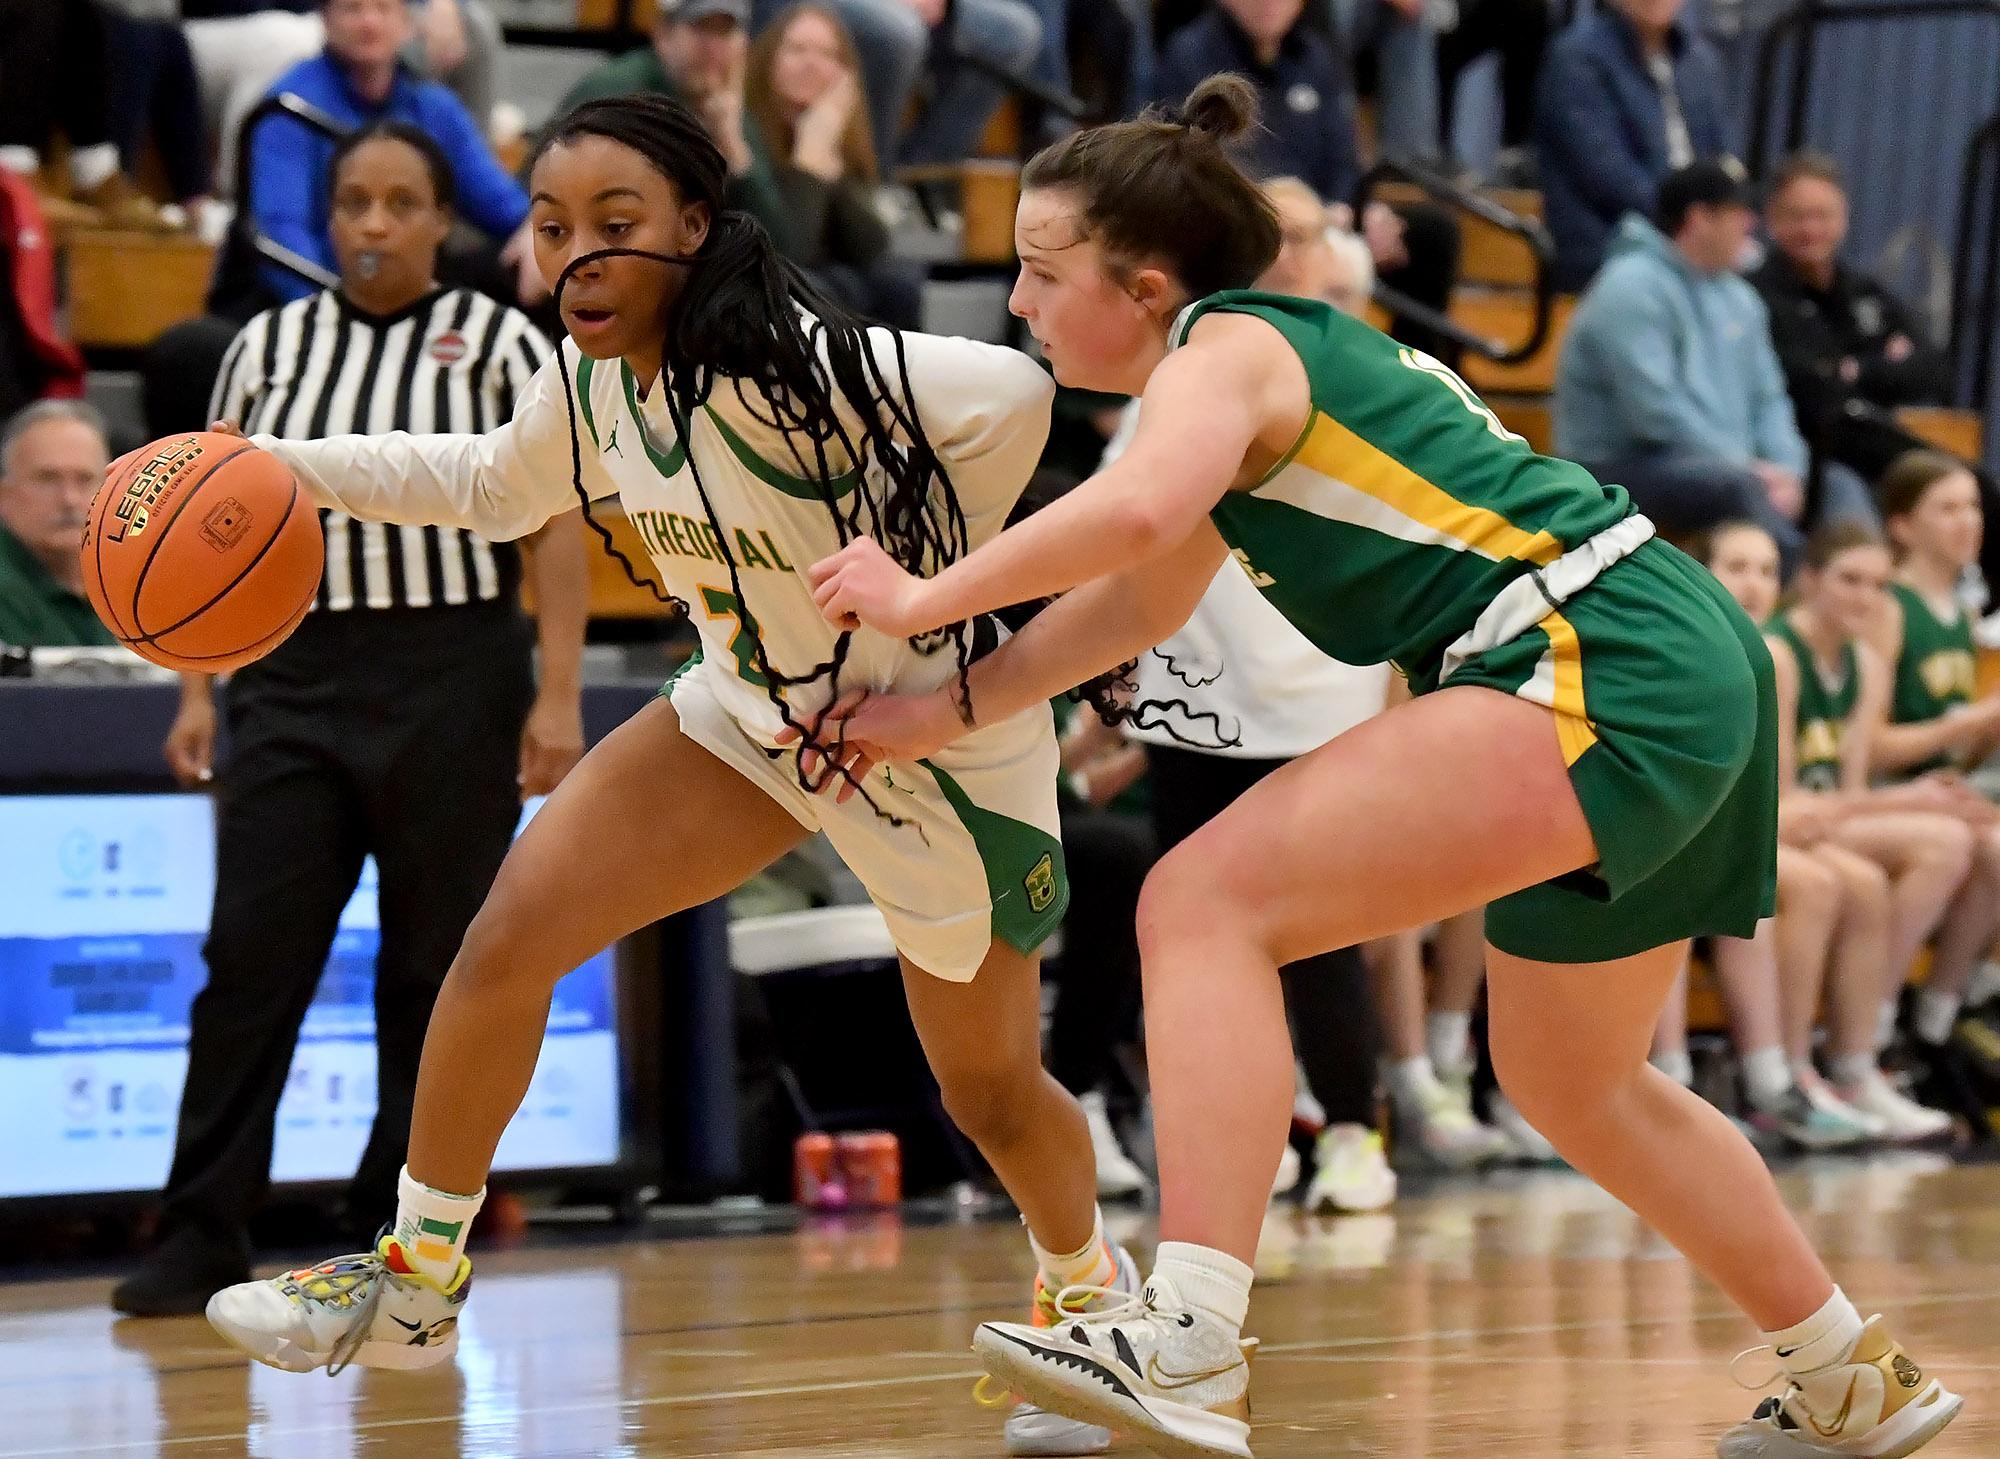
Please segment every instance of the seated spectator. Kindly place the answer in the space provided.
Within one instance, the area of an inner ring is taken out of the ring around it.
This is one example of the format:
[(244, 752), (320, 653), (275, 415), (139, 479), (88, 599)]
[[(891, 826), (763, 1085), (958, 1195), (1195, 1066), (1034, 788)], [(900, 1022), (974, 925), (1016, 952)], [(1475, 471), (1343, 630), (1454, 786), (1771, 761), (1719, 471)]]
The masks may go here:
[(1439, 31), (1445, 16), (1457, 10), (1449, 0), (1330, 0), (1330, 9), (1349, 62), (1365, 57), (1371, 64), (1362, 79), (1365, 86), (1371, 75), (1379, 150), (1383, 155), (1401, 160), (1434, 161), (1441, 155), (1438, 56)]
[[(142, 196), (121, 171), (111, 132), (111, 78), (102, 13), (88, 0), (7, 0), (0, 8), (0, 168), (30, 181), (40, 192), (41, 211), (51, 227), (111, 227), (148, 230), (168, 228), (154, 204)], [(67, 191), (45, 168), (54, 136), (59, 131), (69, 143)]]
[[(436, 82), (417, 79), (398, 54), (413, 30), (406, 0), (326, 0), (322, 13), (327, 38), (324, 53), (293, 67), (275, 82), (272, 90), (293, 92), (350, 128), (385, 119), (409, 123), (439, 142), (457, 178), (461, 216), (496, 240), (507, 240), (500, 258), (515, 269), (518, 292), (524, 302), (534, 302), (546, 293), (534, 261), (527, 228), (528, 200), (520, 184), (500, 167), (477, 124), (456, 96)], [(330, 236), (329, 164), (335, 144), (287, 118), (274, 118), (259, 129), (252, 142), (252, 212), (264, 232), (273, 240), (332, 272), (337, 268)], [(279, 300), (301, 299), (316, 291), (308, 281), (269, 265), (263, 279)]]
[(856, 310), (897, 328), (914, 330), (920, 326), (923, 271), (915, 262), (890, 255), (888, 231), (873, 207), (872, 188), (878, 176), (853, 40), (830, 7), (804, 0), (787, 8), (757, 42), (750, 57), (746, 87), (751, 127), (775, 162), (773, 171), (795, 241), (791, 257), (827, 291)]
[(1456, 24), (1444, 29), (1436, 44), (1440, 114), (1439, 128), (1446, 154), (1451, 156), (1458, 83), (1465, 69), (1490, 51), (1499, 53), (1502, 118), (1495, 172), (1497, 181), (1517, 185), (1530, 185), (1532, 170), (1529, 148), (1536, 99), (1537, 81), (1553, 23), (1550, 0), (1459, 0)]
[[(1081, 3), (1077, 0), (1027, 0), (1042, 25), (1042, 43), (1029, 75), (1051, 90), (1080, 95), (1088, 110), (1080, 125), (1098, 124), (1134, 115), (1152, 95), (1154, 9), (1151, 0), (1115, 0), (1111, 3)], [(1043, 114), (1031, 103), (1024, 108), (1030, 122), (1027, 146), (1032, 150), (1066, 132), (1074, 123), (1066, 117)], [(1080, 73), (1073, 63), (1072, 45), (1087, 57), (1087, 69)]]
[(1686, 0), (1614, 0), (1556, 37), (1549, 48), (1539, 76), (1533, 133), (1546, 221), (1557, 249), (1556, 287), (1567, 292), (1579, 291), (1597, 270), (1621, 217), (1650, 212), (1658, 189), (1669, 173), (1725, 152), (1727, 132), (1719, 60), (1680, 13)]
[[(322, 50), (326, 38), (317, 0), (182, 0), (186, 33), (202, 95), (205, 124), (216, 145), (218, 174), (225, 190), (234, 187), (236, 156), (243, 121), (283, 73)], [(410, 7), (415, 29), (403, 48), (403, 56), (415, 73), (443, 82), (457, 94), (481, 129), (490, 125), (498, 58), (503, 45), (499, 20), (482, 0), (426, 0)]]
[[(1848, 224), (1847, 198), (1840, 173), (1832, 159), (1808, 153), (1787, 160), (1772, 179), (1766, 199), (1766, 225), (1773, 247), (1750, 279), (1767, 301), (1773, 338), (1802, 431), (1820, 458), (1841, 462), (1875, 486), (1898, 456), (1927, 444), (1896, 422), (1890, 412), (1897, 406), (1946, 404), (1951, 388), (1950, 367), (1911, 310), (1880, 282), (1845, 265), (1838, 257)], [(1991, 477), (1976, 471), (1987, 515), (2000, 514), (2000, 492)], [(2000, 583), (2000, 534), (1994, 534), (1991, 555), (1981, 554), (1988, 582)]]
[(661, 94), (687, 103), (701, 115), (731, 171), (725, 204), (755, 216), (789, 257), (798, 247), (785, 195), (777, 187), (762, 131), (745, 117), (750, 0), (664, 0), (659, 6), (650, 45), (611, 59), (584, 76), (561, 101), (554, 115), (561, 116), (587, 100), (643, 93)]
[(29, 406), (11, 418), (0, 436), (0, 642), (18, 647), (108, 645), (115, 642), (84, 596), (79, 548), (91, 500), (103, 481), (109, 458), (103, 422), (95, 409), (80, 401), (46, 400)]
[(215, 203), (200, 97), (192, 53), (179, 17), (179, 0), (101, 0), (109, 64), (119, 83), (110, 89), (110, 129), (126, 177), (134, 178), (147, 140), (155, 145), (178, 213), (162, 212), (169, 222), (184, 223), (197, 229), (211, 243), (219, 242), (227, 224), (227, 212)]
[[(1355, 101), (1345, 65), (1330, 39), (1305, 16), (1305, 0), (1217, 0), (1202, 15), (1173, 34), (1165, 47), (1155, 81), (1156, 98), (1174, 105), (1208, 75), (1231, 70), (1247, 77), (1259, 90), (1261, 128), (1253, 132), (1245, 162), (1263, 175), (1293, 175), (1337, 207), (1333, 221), (1346, 227), (1360, 171)], [(1384, 284), (1442, 312), (1458, 273), (1458, 226), (1445, 210), (1424, 204), (1397, 207), (1369, 204), (1360, 225)], [(1457, 357), (1455, 346), (1419, 326), (1398, 319), (1394, 336), (1450, 362)]]
[[(1753, 519), (1778, 541), (1789, 572), (1802, 548), (1807, 450), (1793, 417), (1759, 295), (1731, 269), (1742, 253), (1754, 222), (1741, 166), (1732, 162), (1702, 162), (1673, 174), (1660, 189), (1657, 226), (1635, 215), (1621, 222), (1604, 269), (1582, 298), (1563, 343), (1553, 398), (1556, 454), (1581, 462), (1603, 481), (1618, 483), (1669, 534), (1690, 536), (1730, 519)], [(1875, 521), (1866, 485), (1837, 465), (1826, 470), (1821, 516)]]
[(56, 273), (53, 247), (33, 185), (4, 167), (0, 167), (0, 421), (34, 401), (48, 396), (75, 397), (83, 395), (85, 370), (83, 358), (58, 327)]

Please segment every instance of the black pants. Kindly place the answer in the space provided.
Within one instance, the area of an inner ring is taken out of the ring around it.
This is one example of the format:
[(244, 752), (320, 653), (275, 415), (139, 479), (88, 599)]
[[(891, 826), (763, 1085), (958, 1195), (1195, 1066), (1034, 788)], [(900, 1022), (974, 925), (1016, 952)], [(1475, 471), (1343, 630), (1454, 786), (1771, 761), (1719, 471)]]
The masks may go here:
[(168, 20), (134, 20), (107, 10), (103, 16), (112, 72), (119, 80), (110, 97), (110, 125), (125, 172), (135, 173), (148, 136), (157, 146), (175, 201), (180, 202), (211, 193), (211, 170), (206, 149), (201, 99), (190, 47), (180, 23)]
[[(1395, 205), (1394, 210), (1405, 224), (1404, 243), (1409, 262), (1399, 268), (1381, 272), (1381, 282), (1440, 313), (1446, 312), (1459, 274), (1462, 234), (1456, 218), (1443, 207), (1426, 202)], [(1392, 320), (1390, 335), (1398, 341), (1423, 351), (1455, 368), (1461, 351), (1453, 340), (1399, 315)]]
[(1069, 911), (1064, 923), (1060, 981), (1051, 1023), (1049, 1072), (1073, 1094), (1103, 1089), (1111, 1074), (1115, 1047), (1136, 1038), (1140, 995), (1140, 971), (1135, 922), (1140, 890), (1155, 858), (1153, 826), (1142, 818), (1090, 806), (1066, 803), (1062, 808), (1062, 837), (1071, 890)]
[(1536, 82), (1551, 23), (1547, 0), (1466, 0), (1459, 6), (1459, 22), (1454, 29), (1437, 37), (1441, 133), (1448, 150), (1452, 134), (1457, 84), (1464, 69), (1487, 52), (1497, 50), (1501, 56), (1502, 147), (1519, 147), (1527, 141), (1533, 118)]
[[(1848, 411), (1834, 415), (1813, 431), (1814, 454), (1848, 465), (1873, 486), (1896, 458), (1911, 449), (1930, 448), (1929, 444), (1883, 413)], [(1967, 463), (1977, 480), (1988, 529), (1982, 544), (1980, 565), (1987, 582), (2000, 592), (2000, 484), (1977, 464)]]
[[(1312, 1090), (1325, 1109), (1329, 1123), (1373, 1124), (1375, 1112), (1375, 1072), (1379, 1041), (1367, 972), (1357, 949), (1344, 948), (1290, 964), (1281, 971), (1297, 1052)], [(1239, 759), (1181, 749), (1148, 746), (1148, 762), (1155, 826), (1162, 857), (1286, 761)]]
[(0, 0), (0, 145), (29, 146), (45, 158), (53, 132), (60, 130), (75, 149), (109, 141), (109, 77), (102, 17), (89, 0)]
[(422, 1043), (438, 988), (507, 851), (518, 816), (518, 744), (533, 691), (526, 629), (511, 603), (450, 609), (312, 614), (278, 652), (235, 675), (225, 695), (231, 753), (218, 775), (216, 892), (205, 955), (210, 979), (192, 1006), (188, 1073), (165, 1200), (169, 1220), (224, 1235), (239, 1233), (268, 1187), (275, 1119), (300, 1028), (332, 949), (337, 922), (370, 853), (379, 870), (380, 937), (375, 992), (379, 1109), (349, 1195), (351, 1219), (365, 1227), (390, 1218), (405, 1154)]

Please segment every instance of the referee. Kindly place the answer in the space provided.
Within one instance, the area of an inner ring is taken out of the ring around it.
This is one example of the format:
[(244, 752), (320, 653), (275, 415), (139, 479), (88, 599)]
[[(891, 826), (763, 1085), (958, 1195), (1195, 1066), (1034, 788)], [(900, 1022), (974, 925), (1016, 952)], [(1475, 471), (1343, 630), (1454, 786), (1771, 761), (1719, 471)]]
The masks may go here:
[[(517, 549), (455, 529), (390, 527), (323, 511), (327, 566), (315, 609), (278, 651), (233, 675), (224, 691), (232, 751), (217, 780), (217, 870), (204, 989), (193, 1002), (187, 1073), (159, 1249), (113, 1293), (113, 1306), (134, 1316), (197, 1313), (216, 1289), (249, 1279), (248, 1219), (268, 1189), (276, 1116), (300, 1028), (368, 854), (379, 867), (380, 946), (376, 964), (377, 1116), (349, 1192), (345, 1221), (368, 1233), (393, 1212), (427, 1021), (444, 975), (510, 844), (524, 796), (549, 792), (582, 754), (579, 676), (589, 565), (577, 513), (556, 519)], [(453, 185), (447, 158), (427, 134), (382, 121), (347, 135), (333, 155), (331, 229), (342, 285), (255, 317), (232, 344), (215, 389), (210, 416), (281, 437), (314, 438), (349, 432), (485, 433), (504, 423), (550, 347), (523, 314), (476, 293), (439, 288), (435, 258), (450, 226)], [(176, 775), (190, 787), (208, 781), (216, 718), (208, 677), (189, 675), (165, 753)], [(541, 682), (536, 692), (529, 631), (517, 601), (525, 556), (538, 610)]]

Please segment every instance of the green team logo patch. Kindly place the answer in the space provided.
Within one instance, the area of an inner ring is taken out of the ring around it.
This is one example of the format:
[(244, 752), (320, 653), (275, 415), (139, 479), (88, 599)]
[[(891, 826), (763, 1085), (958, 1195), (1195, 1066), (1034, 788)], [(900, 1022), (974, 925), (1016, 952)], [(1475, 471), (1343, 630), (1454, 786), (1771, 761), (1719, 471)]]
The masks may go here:
[(1030, 870), (1024, 879), (1023, 884), (1032, 910), (1037, 913), (1045, 911), (1051, 906), (1056, 896), (1056, 883), (1051, 853), (1045, 852)]

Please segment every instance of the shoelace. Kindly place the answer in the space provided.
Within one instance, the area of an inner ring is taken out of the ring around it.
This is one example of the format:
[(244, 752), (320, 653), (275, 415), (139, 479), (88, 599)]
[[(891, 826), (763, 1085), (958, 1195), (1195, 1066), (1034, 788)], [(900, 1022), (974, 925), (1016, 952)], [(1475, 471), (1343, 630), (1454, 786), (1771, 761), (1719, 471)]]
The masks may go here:
[[(1061, 1288), (1052, 1298), (1038, 1289), (1037, 1302), (1049, 1302), (1053, 1313), (1064, 1323), (1102, 1324), (1150, 1314), (1152, 1310), (1143, 1290), (1135, 1295), (1120, 1288), (1085, 1284), (1074, 1284)], [(1014, 1400), (1011, 1392), (989, 1373), (981, 1375), (974, 1385), (972, 1396), (978, 1407), (991, 1410), (1008, 1406)], [(1117, 1299), (1115, 1304), (1098, 1311), (1075, 1310), (1100, 1299)]]
[(331, 1350), (326, 1372), (332, 1378), (349, 1366), (372, 1330), (373, 1320), (383, 1292), (392, 1275), (378, 1254), (369, 1253), (339, 1258), (319, 1266), (285, 1274), (285, 1290), (303, 1302), (338, 1309), (352, 1309), (354, 1315)]
[[(1777, 1359), (1775, 1349), (1770, 1345), (1760, 1345), (1739, 1352), (1732, 1360), (1729, 1369), (1730, 1378), (1740, 1387), (1747, 1391), (1760, 1392), (1785, 1375), (1785, 1368)], [(1768, 1354), (1774, 1366), (1770, 1372), (1755, 1382), (1749, 1381), (1739, 1373), (1738, 1369), (1743, 1361), (1758, 1354)]]

